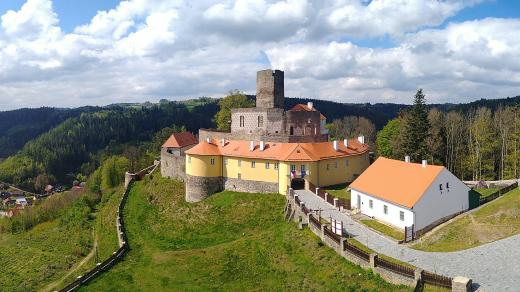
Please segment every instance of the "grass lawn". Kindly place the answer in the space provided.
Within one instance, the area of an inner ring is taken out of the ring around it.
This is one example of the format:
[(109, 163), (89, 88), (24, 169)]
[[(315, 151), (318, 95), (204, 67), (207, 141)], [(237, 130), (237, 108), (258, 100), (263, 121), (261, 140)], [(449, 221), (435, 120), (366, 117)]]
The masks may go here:
[(341, 184), (325, 187), (324, 188), (325, 191), (337, 198), (341, 198), (350, 200), (351, 196), (350, 191), (347, 190), (348, 186), (348, 184), (346, 183), (342, 183), (344, 184)]
[(413, 246), (413, 248), (426, 251), (454, 251), (466, 249), (494, 241), (520, 233), (520, 189), (514, 189), (502, 197), (488, 203), (483, 206), (474, 212), (465, 215), (448, 224), (447, 224), (423, 237), (419, 243)]
[(184, 188), (182, 183), (155, 175), (133, 185), (124, 214), (131, 250), (123, 261), (82, 289), (88, 291), (197, 291), (216, 290), (220, 291), (255, 290), (302, 290), (325, 291), (336, 290), (359, 291), (411, 291), (409, 287), (399, 287), (387, 283), (378, 276), (347, 261), (325, 245), (307, 229), (298, 230), (294, 224), (286, 222), (283, 217), (284, 197), (277, 194), (249, 194), (225, 192), (214, 195), (202, 202), (191, 204), (184, 202)]
[(474, 190), (480, 194), (482, 199), (483, 198), (486, 197), (499, 190), (499, 188), (475, 188)]
[(379, 222), (375, 220), (369, 219), (363, 219), (365, 220), (361, 220), (361, 222), (371, 228), (380, 232), (397, 240), (404, 240), (404, 230), (400, 230)]

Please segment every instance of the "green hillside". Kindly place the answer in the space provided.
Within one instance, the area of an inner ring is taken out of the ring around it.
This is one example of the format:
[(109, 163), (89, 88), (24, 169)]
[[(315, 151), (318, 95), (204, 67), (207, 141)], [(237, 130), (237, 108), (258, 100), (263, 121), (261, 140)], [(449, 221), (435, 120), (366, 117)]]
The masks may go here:
[(174, 290), (178, 291), (203, 290), (299, 290), (398, 291), (409, 291), (407, 287), (397, 287), (384, 282), (381, 278), (350, 263), (325, 246), (308, 230), (298, 230), (295, 224), (283, 221), (284, 198), (276, 194), (267, 195), (226, 192), (215, 195), (201, 203), (189, 204), (184, 202), (184, 188), (182, 183), (156, 176), (135, 184), (130, 193), (124, 216), (131, 249), (123, 261), (82, 289), (84, 291), (157, 291)]

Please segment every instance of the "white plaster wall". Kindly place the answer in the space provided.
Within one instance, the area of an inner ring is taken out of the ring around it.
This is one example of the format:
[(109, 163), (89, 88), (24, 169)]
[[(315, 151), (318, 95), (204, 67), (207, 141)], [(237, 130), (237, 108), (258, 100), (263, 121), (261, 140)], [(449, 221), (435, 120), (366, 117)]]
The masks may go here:
[[(416, 215), (415, 230), (419, 230), (429, 225), (435, 221), (458, 212), (467, 210), (469, 206), (469, 194), (470, 188), (468, 187), (454, 175), (445, 168), (437, 177), (424, 194), (415, 205), (413, 209)], [(443, 191), (439, 191), (439, 184), (443, 184)], [(446, 188), (446, 182), (449, 182), (449, 192)]]
[[(357, 196), (359, 195), (361, 199), (361, 205), (360, 209), (361, 213), (387, 223), (396, 227), (403, 229), (408, 226), (414, 225), (414, 213), (410, 210), (371, 196), (353, 189), (351, 191), (351, 208), (358, 208), (358, 201)], [(404, 211), (404, 219), (402, 222), (400, 219), (400, 211)], [(388, 213), (384, 215), (384, 205), (388, 205)], [(373, 206), (371, 209), (369, 205), (369, 200), (373, 200)]]

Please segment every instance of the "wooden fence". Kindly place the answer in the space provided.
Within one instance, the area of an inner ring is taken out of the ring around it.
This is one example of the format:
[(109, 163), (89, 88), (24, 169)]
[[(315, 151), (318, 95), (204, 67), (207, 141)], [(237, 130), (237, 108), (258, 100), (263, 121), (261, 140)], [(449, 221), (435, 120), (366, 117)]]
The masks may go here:
[(326, 226), (324, 228), (324, 235), (328, 237), (338, 244), (340, 244), (341, 240), (341, 236), (337, 234), (336, 234)]
[(439, 275), (425, 271), (423, 271), (422, 274), (422, 281), (425, 283), (443, 287), (451, 289), (452, 287), (452, 278), (444, 276)]
[(344, 250), (349, 252), (366, 261), (367, 262), (369, 262), (370, 258), (369, 253), (366, 252), (351, 244), (347, 242), (344, 242)]
[(377, 257), (375, 261), (375, 265), (377, 266), (393, 272), (407, 277), (414, 278), (415, 276), (415, 271), (414, 269), (407, 266), (402, 265), (385, 260), (381, 258)]
[(479, 205), (482, 205), (489, 202), (494, 200), (501, 196), (518, 187), (518, 182), (515, 182), (515, 183), (500, 189), (493, 193), (483, 198), (480, 198), (479, 203)]
[(320, 224), (319, 219), (316, 218), (312, 215), (310, 215), (309, 218), (310, 223), (312, 224), (317, 228), (321, 230), (321, 222)]

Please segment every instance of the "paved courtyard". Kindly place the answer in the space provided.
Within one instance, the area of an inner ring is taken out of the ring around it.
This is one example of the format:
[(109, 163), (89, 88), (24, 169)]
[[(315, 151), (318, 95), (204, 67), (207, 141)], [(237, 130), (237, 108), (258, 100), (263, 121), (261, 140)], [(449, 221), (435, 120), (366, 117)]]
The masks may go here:
[(451, 277), (460, 276), (471, 278), (476, 284), (474, 288), (479, 288), (479, 291), (520, 291), (520, 285), (518, 281), (520, 277), (520, 235), (515, 236), (466, 250), (454, 252), (426, 252), (415, 250), (399, 244), (380, 235), (354, 220), (347, 215), (340, 212), (322, 199), (309, 191), (299, 189), (296, 193), (309, 209), (322, 209), (321, 216), (325, 219), (330, 217), (342, 221), (347, 232), (356, 239), (375, 251), (409, 263), (426, 270)]

